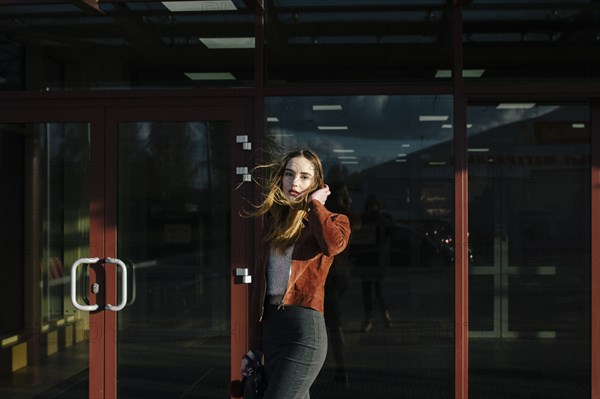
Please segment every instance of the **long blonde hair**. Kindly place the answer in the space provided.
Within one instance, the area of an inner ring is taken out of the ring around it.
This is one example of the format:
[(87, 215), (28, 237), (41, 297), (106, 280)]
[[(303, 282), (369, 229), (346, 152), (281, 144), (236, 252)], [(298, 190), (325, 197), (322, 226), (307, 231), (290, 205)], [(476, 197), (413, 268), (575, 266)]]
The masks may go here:
[[(287, 153), (279, 162), (257, 167), (270, 169), (271, 173), (268, 177), (266, 186), (267, 190), (261, 203), (255, 206), (256, 210), (247, 214), (251, 216), (261, 216), (267, 214), (271, 217), (272, 221), (270, 229), (262, 239), (276, 249), (282, 250), (295, 242), (299, 236), (308, 206), (308, 198), (313, 191), (324, 186), (324, 177), (322, 164), (316, 153), (309, 149), (301, 149)], [(299, 197), (291, 202), (282, 190), (282, 180), (288, 162), (295, 157), (305, 157), (314, 167), (313, 180), (311, 186)]]

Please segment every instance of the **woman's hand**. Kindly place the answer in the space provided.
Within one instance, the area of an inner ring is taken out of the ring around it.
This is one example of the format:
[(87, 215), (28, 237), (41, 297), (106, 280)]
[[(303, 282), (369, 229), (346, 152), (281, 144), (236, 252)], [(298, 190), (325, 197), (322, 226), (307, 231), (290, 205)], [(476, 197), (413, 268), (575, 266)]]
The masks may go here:
[(310, 195), (309, 200), (309, 201), (314, 199), (319, 201), (320, 202), (324, 205), (327, 199), (327, 198), (331, 193), (331, 192), (327, 184), (325, 184), (324, 187), (317, 190)]
[(247, 376), (251, 374), (251, 373), (255, 367), (257, 360), (257, 354), (256, 354), (251, 350), (249, 350), (247, 354), (242, 358), (241, 367), (241, 373), (243, 376)]

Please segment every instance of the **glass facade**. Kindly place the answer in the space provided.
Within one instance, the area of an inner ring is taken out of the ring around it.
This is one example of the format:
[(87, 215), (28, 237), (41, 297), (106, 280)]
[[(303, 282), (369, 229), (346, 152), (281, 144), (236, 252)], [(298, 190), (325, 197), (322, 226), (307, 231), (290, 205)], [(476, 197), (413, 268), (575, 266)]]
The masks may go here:
[[(468, 109), (469, 215), (469, 242), (473, 252), (473, 263), (469, 270), (470, 393), (474, 397), (496, 397), (527, 398), (534, 394), (546, 398), (589, 398), (590, 354), (590, 129), (588, 106), (583, 104), (537, 104), (533, 102), (470, 105)], [(505, 381), (501, 386), (490, 384), (492, 376), (495, 381)]]
[(486, 79), (512, 79), (516, 78), (541, 79), (564, 79), (575, 80), (600, 78), (600, 32), (597, 28), (599, 10), (594, 1), (586, 0), (562, 1), (533, 1), (507, 2), (500, 0), (473, 0), (463, 11), (463, 27), (464, 67), (468, 76)]
[[(115, 392), (124, 397), (225, 397), (229, 380), (239, 378), (236, 347), (226, 334), (244, 340), (244, 327), (229, 325), (239, 299), (248, 295), (236, 285), (249, 276), (231, 276), (230, 265), (254, 256), (255, 225), (235, 230), (236, 205), (259, 195), (250, 189), (231, 190), (233, 180), (247, 177), (237, 170), (252, 167), (293, 148), (309, 146), (321, 156), (332, 193), (327, 205), (352, 217), (353, 233), (350, 249), (338, 259), (328, 282), (329, 357), (311, 392), (314, 397), (500, 398), (587, 398), (600, 396), (600, 303), (593, 298), (600, 289), (600, 260), (594, 257), (600, 203), (590, 202), (600, 189), (596, 150), (590, 143), (600, 138), (600, 4), (593, 0), (560, 1), (446, 0), (224, 0), (180, 1), (136, 0), (64, 1), (4, 0), (0, 6), (0, 298), (7, 305), (0, 314), (0, 398), (86, 397), (89, 365), (99, 361), (92, 345), (91, 316), (74, 308), (69, 297), (69, 266), (78, 258), (95, 255), (93, 236), (112, 237), (131, 274), (127, 311), (117, 315), (116, 366), (102, 373), (114, 376)], [(204, 121), (187, 118), (206, 105), (235, 111), (235, 117)], [(93, 299), (87, 266), (81, 268), (76, 281), (80, 304)], [(116, 122), (110, 112), (136, 108), (148, 110), (141, 122)], [(95, 231), (95, 211), (117, 213), (115, 221)], [(112, 173), (109, 148), (115, 136), (115, 188), (103, 180)], [(103, 209), (103, 189), (114, 191), (115, 209)], [(467, 254), (464, 264), (455, 261), (455, 247), (463, 244)], [(231, 239), (236, 234), (251, 237), (240, 246)], [(81, 122), (80, 109), (94, 116)], [(61, 119), (43, 117), (56, 111)]]
[(82, 2), (38, 5), (32, 4), (1, 6), (0, 17), (3, 26), (0, 30), (0, 90), (23, 90), (38, 91), (136, 89), (214, 87), (241, 87), (254, 85), (254, 13), (240, 0), (229, 7), (219, 4), (224, 2), (210, 1), (187, 7), (176, 2), (131, 2), (100, 2), (95, 8)]
[(445, 0), (415, 1), (409, 0), (340, 2), (336, 1), (275, 1), (265, 2), (265, 46), (266, 80), (268, 85), (277, 86), (294, 84), (353, 83), (360, 82), (385, 84), (391, 82), (430, 84), (438, 78), (445, 80), (437, 71), (450, 70), (452, 63), (452, 50), (450, 18)]

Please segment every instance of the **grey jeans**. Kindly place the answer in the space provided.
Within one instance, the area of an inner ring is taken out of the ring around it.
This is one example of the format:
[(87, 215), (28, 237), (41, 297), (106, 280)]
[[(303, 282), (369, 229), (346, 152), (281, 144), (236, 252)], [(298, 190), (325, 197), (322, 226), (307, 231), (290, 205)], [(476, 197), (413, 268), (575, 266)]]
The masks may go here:
[(324, 363), (327, 353), (327, 334), (323, 314), (312, 309), (294, 306), (287, 306), (278, 310), (276, 305), (266, 305), (263, 321), (263, 345), (265, 360), (265, 369), (267, 374), (268, 386), (263, 399), (310, 399), (309, 390), (320, 371)]

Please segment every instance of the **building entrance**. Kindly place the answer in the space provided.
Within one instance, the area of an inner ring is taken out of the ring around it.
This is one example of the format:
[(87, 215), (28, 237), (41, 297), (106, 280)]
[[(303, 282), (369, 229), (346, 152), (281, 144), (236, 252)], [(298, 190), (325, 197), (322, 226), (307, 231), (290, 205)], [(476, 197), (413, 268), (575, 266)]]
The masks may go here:
[(8, 398), (220, 397), (226, 394), (227, 383), (234, 378), (245, 346), (247, 288), (236, 274), (247, 274), (248, 238), (244, 222), (237, 214), (245, 188), (235, 189), (241, 176), (235, 175), (234, 162), (243, 162), (244, 146), (247, 139), (244, 107), (110, 108), (109, 109), (79, 112), (72, 122), (61, 122), (60, 112), (30, 115), (22, 121), (1, 125), (3, 170), (13, 170), (5, 180), (16, 187), (13, 207), (3, 206), (3, 213), (12, 208), (13, 218), (2, 217), (2, 241), (15, 249), (2, 252), (5, 276), (10, 274), (11, 288), (2, 292), (15, 307), (10, 313), (3, 313), (2, 365), (1, 397)]

